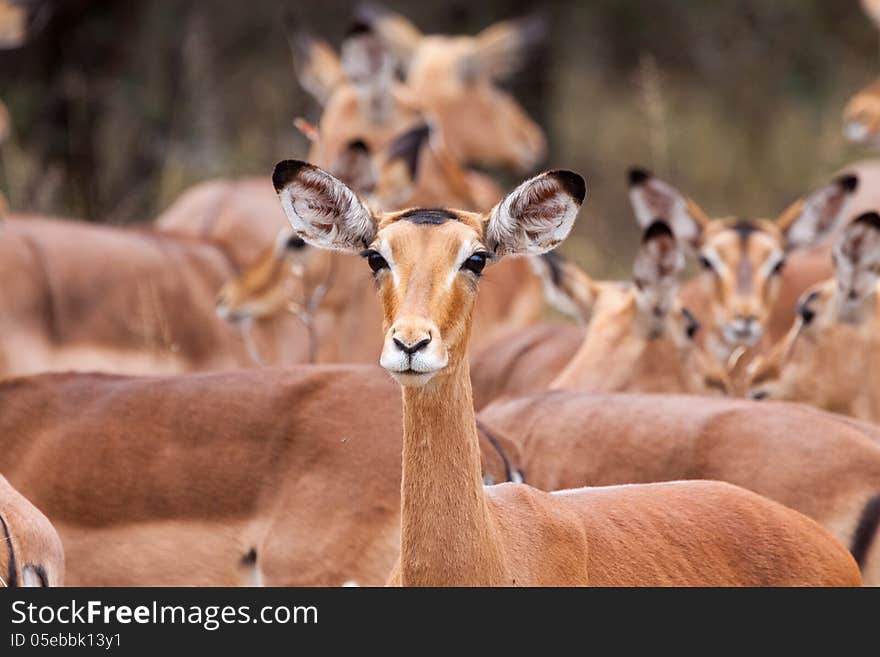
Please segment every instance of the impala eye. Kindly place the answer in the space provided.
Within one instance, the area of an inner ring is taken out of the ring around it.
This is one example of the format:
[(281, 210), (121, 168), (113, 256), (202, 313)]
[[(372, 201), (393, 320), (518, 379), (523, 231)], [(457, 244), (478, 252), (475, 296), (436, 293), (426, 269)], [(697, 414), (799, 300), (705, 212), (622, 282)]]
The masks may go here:
[(366, 258), (369, 266), (374, 273), (384, 269), (388, 268), (388, 264), (384, 257), (376, 251), (372, 250), (368, 250), (361, 253), (362, 257)]
[(481, 253), (475, 253), (465, 260), (462, 265), (462, 269), (466, 269), (477, 275), (480, 275), (486, 264), (487, 254)]
[(775, 276), (780, 274), (783, 270), (785, 266), (785, 258), (781, 258), (775, 265), (771, 271), (771, 276)]
[(699, 256), (699, 261), (700, 267), (704, 270), (711, 271), (715, 271), (711, 261), (703, 255)]

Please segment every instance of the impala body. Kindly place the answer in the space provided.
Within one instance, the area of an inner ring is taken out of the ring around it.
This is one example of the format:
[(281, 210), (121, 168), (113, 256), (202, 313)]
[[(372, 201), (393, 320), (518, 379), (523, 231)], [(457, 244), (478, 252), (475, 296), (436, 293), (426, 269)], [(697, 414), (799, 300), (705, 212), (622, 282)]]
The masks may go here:
[[(234, 269), (222, 249), (200, 241), (152, 232), (33, 217), (10, 217), (4, 220), (0, 241), (0, 265), (8, 282), (0, 290), (0, 372), (6, 375), (70, 369), (144, 373), (174, 372), (242, 367), (254, 365), (239, 332), (215, 316), (213, 294)], [(306, 359), (295, 350), (304, 348), (305, 340), (290, 339), (300, 328), (294, 323), (282, 332), (283, 341), (267, 330), (253, 335), (283, 363)]]
[(438, 209), (417, 209), (375, 216), (348, 187), (319, 168), (295, 160), (278, 163), (272, 177), (291, 225), (303, 240), (327, 249), (360, 251), (373, 273), (382, 305), (384, 341), (379, 362), (403, 388), (403, 445), (400, 556), (389, 583), (400, 585), (510, 585), (859, 584), (857, 565), (843, 547), (815, 522), (774, 502), (726, 483), (694, 482), (573, 490), (549, 494), (519, 483), (483, 488), (467, 356), (474, 297), (484, 266), (504, 256), (542, 253), (558, 245), (570, 230), (586, 191), (582, 177), (567, 171), (551, 171), (524, 182), (486, 215)]

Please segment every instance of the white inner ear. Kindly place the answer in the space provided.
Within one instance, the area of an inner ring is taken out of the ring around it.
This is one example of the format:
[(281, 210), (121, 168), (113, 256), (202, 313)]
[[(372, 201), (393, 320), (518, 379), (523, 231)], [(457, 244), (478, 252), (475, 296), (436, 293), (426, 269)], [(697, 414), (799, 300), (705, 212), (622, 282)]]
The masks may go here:
[(493, 210), (487, 226), (487, 239), (498, 255), (530, 254), (537, 255), (553, 248), (566, 238), (572, 227), (580, 206), (553, 176), (543, 174), (520, 185)]
[[(840, 200), (838, 206), (834, 206), (835, 196), (841, 193), (837, 185), (831, 185), (810, 195), (805, 201), (800, 215), (791, 225), (786, 232), (786, 240), (788, 248), (810, 246), (832, 231), (836, 226), (840, 217), (845, 215), (842, 211), (846, 204), (846, 200)], [(835, 214), (831, 214), (836, 209)]]
[(282, 207), (293, 229), (307, 242), (319, 247), (347, 251), (358, 250), (369, 244), (375, 237), (376, 228), (370, 211), (347, 186), (319, 169), (304, 169), (278, 193)]
[(689, 244), (695, 244), (700, 234), (700, 227), (688, 211), (686, 199), (680, 192), (670, 185), (660, 180), (653, 178), (642, 185), (632, 188), (629, 194), (631, 203), (639, 226), (644, 229), (659, 218), (667, 221), (671, 227), (676, 238), (681, 242)]

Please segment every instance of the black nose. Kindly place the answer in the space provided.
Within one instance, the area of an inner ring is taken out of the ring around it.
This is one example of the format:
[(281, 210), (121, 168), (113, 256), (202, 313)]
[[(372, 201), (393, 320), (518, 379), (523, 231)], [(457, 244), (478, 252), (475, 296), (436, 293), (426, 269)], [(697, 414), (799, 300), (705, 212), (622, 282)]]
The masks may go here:
[(411, 355), (426, 347), (431, 341), (431, 337), (429, 336), (411, 345), (407, 345), (396, 338), (393, 338), (393, 340), (400, 350), (409, 355)]

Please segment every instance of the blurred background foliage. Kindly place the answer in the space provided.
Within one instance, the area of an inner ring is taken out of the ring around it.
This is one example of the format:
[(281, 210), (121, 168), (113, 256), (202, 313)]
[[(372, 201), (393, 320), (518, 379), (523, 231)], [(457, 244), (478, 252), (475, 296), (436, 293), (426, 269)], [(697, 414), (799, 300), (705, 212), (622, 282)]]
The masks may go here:
[[(627, 166), (646, 165), (696, 199), (711, 215), (770, 216), (846, 163), (870, 155), (842, 139), (840, 114), (847, 99), (880, 71), (880, 39), (855, 0), (614, 0), (527, 2), (520, 0), (428, 0), (418, 3), (387, 0), (384, 4), (410, 17), (424, 32), (475, 33), (494, 21), (538, 10), (550, 20), (549, 40), (509, 86), (548, 133), (551, 151), (546, 165), (573, 168), (586, 176), (591, 196), (574, 235), (563, 249), (597, 276), (626, 276), (638, 238), (623, 182)], [(14, 210), (42, 212), (113, 223), (150, 220), (189, 185), (210, 177), (268, 173), (277, 159), (305, 155), (307, 144), (290, 123), (297, 115), (316, 120), (320, 110), (296, 83), (282, 15), (291, 11), (298, 25), (338, 45), (349, 24), (355, 2), (336, 0), (253, 0), (234, 2), (199, 0), (28, 0), (35, 33), (25, 48), (0, 52), (0, 96), (12, 115), (12, 137), (0, 147), (0, 185)]]

